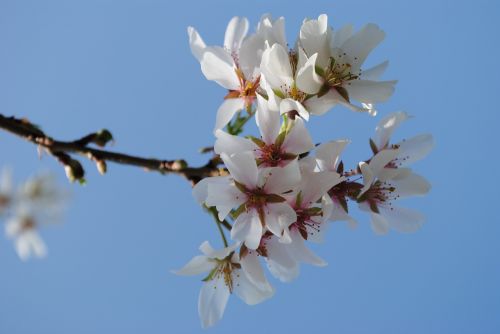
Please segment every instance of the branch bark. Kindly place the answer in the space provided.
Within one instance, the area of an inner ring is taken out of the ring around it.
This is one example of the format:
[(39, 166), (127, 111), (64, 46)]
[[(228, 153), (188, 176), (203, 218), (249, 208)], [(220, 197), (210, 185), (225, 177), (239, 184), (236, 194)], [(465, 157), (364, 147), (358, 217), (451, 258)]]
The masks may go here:
[(77, 154), (93, 161), (107, 161), (119, 164), (140, 167), (163, 174), (176, 174), (182, 176), (192, 183), (193, 185), (205, 177), (225, 175), (227, 174), (225, 170), (218, 167), (221, 162), (219, 156), (213, 156), (205, 165), (198, 167), (189, 167), (185, 161), (181, 159), (175, 160), (167, 160), (144, 158), (97, 148), (89, 147), (91, 140), (81, 140), (92, 137), (93, 133), (75, 141), (64, 141), (56, 140), (46, 134), (36, 126), (27, 120), (13, 117), (6, 117), (0, 113), (0, 128), (8, 132), (46, 149), (52, 155), (61, 162), (64, 163), (60, 158), (61, 154)]

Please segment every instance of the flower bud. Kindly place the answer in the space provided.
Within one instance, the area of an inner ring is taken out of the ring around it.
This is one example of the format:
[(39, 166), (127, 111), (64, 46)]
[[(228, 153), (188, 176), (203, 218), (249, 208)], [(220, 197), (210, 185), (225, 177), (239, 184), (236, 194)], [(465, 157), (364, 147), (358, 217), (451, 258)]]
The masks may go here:
[(82, 166), (77, 160), (72, 159), (65, 165), (64, 169), (65, 168), (66, 175), (70, 182), (78, 181), (82, 182), (85, 174), (84, 170)]
[(104, 175), (107, 171), (107, 164), (105, 160), (98, 160), (96, 164), (97, 168), (97, 169), (101, 175)]

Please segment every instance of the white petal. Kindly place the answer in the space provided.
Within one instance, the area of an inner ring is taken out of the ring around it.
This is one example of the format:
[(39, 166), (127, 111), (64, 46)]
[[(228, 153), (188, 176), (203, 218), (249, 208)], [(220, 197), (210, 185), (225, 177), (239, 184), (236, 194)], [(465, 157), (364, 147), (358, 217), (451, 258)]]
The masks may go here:
[(252, 189), (257, 185), (258, 171), (256, 162), (254, 156), (252, 152), (244, 152), (240, 153), (237, 153), (230, 156), (224, 153), (221, 154), (221, 158), (229, 171), (232, 177), (237, 181), (243, 184)]
[(332, 201), (333, 205), (333, 206), (330, 217), (328, 218), (332, 221), (347, 221), (349, 225), (349, 227), (353, 229), (357, 227), (357, 221), (347, 214), (347, 213), (340, 204), (335, 201)]
[(269, 194), (281, 194), (288, 191), (293, 189), (300, 181), (300, 171), (299, 166), (297, 160), (290, 161), (290, 163), (283, 167), (275, 167), (269, 168), (262, 172), (267, 174), (267, 178), (264, 186), (264, 190)]
[(235, 71), (235, 67), (234, 60), (228, 52), (219, 47), (207, 47), (204, 52), (200, 62), (202, 71), (206, 78), (216, 82), (223, 87), (230, 90), (234, 90), (239, 89), (240, 83)]
[(363, 63), (369, 54), (385, 37), (385, 33), (376, 25), (371, 23), (366, 25), (359, 31), (353, 35), (343, 43), (341, 47), (345, 53), (350, 56), (354, 60), (351, 68), (353, 72), (356, 72)]
[(391, 136), (395, 129), (404, 121), (411, 117), (405, 112), (396, 112), (390, 114), (381, 120), (378, 124), (376, 128), (375, 142), (378, 148), (381, 149), (385, 147), (388, 143)]
[(396, 181), (395, 183), (396, 189), (396, 194), (402, 198), (412, 196), (425, 195), (430, 191), (431, 187), (430, 183), (426, 179), (416, 173), (412, 173), (406, 177)]
[(293, 83), (293, 76), (292, 69), (290, 65), (288, 52), (279, 44), (275, 44), (265, 50), (262, 56), (261, 69), (262, 72), (265, 76), (268, 83), (274, 88), (287, 87), (291, 87)]
[(425, 157), (431, 151), (434, 146), (434, 141), (432, 135), (428, 134), (422, 134), (401, 142), (399, 144), (400, 157), (398, 157), (398, 161), (401, 166), (406, 166), (415, 162)]
[(284, 114), (289, 112), (294, 111), (298, 113), (300, 117), (307, 121), (309, 118), (309, 113), (301, 103), (297, 101), (290, 98), (282, 99), (279, 105), (280, 114)]
[(240, 262), (242, 269), (248, 277), (251, 282), (263, 290), (272, 290), (270, 285), (264, 274), (258, 255), (255, 251), (249, 250), (246, 256), (241, 259), (240, 258)]
[(349, 39), (352, 35), (353, 31), (353, 26), (350, 24), (344, 26), (340, 29), (336, 31), (334, 31), (332, 38), (332, 48), (341, 48), (345, 41)]
[(369, 162), (369, 166), (373, 174), (376, 176), (382, 171), (387, 164), (393, 160), (398, 155), (399, 151), (396, 149), (384, 149), (376, 154)]
[(346, 146), (351, 141), (343, 139), (345, 140), (339, 140), (323, 143), (316, 148), (316, 157), (319, 169), (323, 171), (337, 171), (337, 166), (340, 161), (340, 155)]
[(7, 195), (11, 193), (13, 189), (12, 174), (12, 170), (9, 168), (3, 168), (0, 175), (0, 194)]
[(299, 268), (298, 264), (289, 254), (287, 250), (288, 244), (283, 244), (278, 242), (274, 237), (270, 239), (266, 240), (267, 260), (268, 268), (272, 275), (277, 278), (283, 282), (290, 282), (298, 276), (299, 272)]
[[(290, 207), (287, 203), (272, 203), (267, 205), (266, 204), (265, 212), (266, 226), (270, 232), (271, 232), (279, 238), (283, 238), (283, 233), (292, 223), (296, 222), (297, 218), (295, 210)], [(286, 243), (287, 240), (281, 240), (281, 241)]]
[(229, 177), (227, 176), (220, 176), (216, 177), (210, 177), (204, 178), (197, 183), (193, 188), (192, 192), (193, 196), (197, 202), (197, 203), (201, 205), (202, 204), (206, 201), (208, 194), (208, 184), (211, 183), (222, 183), (229, 184), (230, 182)]
[(315, 69), (316, 65), (316, 61), (318, 54), (316, 53), (310, 57), (304, 65), (304, 66), (298, 69), (296, 80), (297, 87), (302, 91), (308, 94), (317, 94), (323, 84), (323, 79), (317, 74)]
[(224, 45), (225, 48), (233, 52), (237, 52), (240, 48), (243, 40), (247, 33), (249, 24), (247, 18), (241, 17), (233, 17), (228, 24), (225, 34)]
[(308, 174), (303, 174), (301, 182), (300, 189), (302, 193), (302, 202), (303, 207), (308, 207), (320, 199), (326, 192), (339, 183), (345, 179), (335, 172), (324, 171)]
[(205, 43), (195, 28), (189, 26), (187, 29), (191, 51), (195, 58), (196, 58), (200, 63), (203, 56), (203, 53), (206, 47)]
[(293, 126), (289, 133), (287, 134), (283, 143), (282, 147), (287, 153), (300, 154), (308, 152), (314, 148), (314, 144), (308, 132), (302, 119), (297, 118), (294, 122)]
[(261, 19), (257, 27), (257, 33), (263, 37), (270, 45), (277, 43), (285, 47), (287, 46), (285, 30), (285, 20), (283, 16), (279, 18), (273, 22), (272, 18), (270, 14), (264, 14)]
[(232, 252), (237, 248), (240, 247), (238, 243), (233, 244), (227, 247), (217, 250), (216, 250), (212, 247), (208, 241), (204, 241), (200, 246), (199, 248), (201, 252), (205, 255), (210, 258), (220, 259), (220, 260), (225, 258)]
[(394, 91), (394, 87), (397, 81), (381, 81), (359, 80), (353, 80), (344, 85), (344, 88), (347, 89), (350, 98), (356, 100), (360, 101), (367, 104), (372, 104), (385, 101), (392, 95)]
[(214, 128), (214, 132), (219, 129), (223, 129), (231, 120), (236, 113), (240, 110), (245, 109), (245, 103), (244, 99), (238, 98), (232, 98), (228, 99), (225, 99), (218, 109), (216, 117), (216, 123)]
[(257, 96), (258, 105), (257, 103), (256, 121), (258, 126), (263, 140), (266, 144), (270, 144), (274, 143), (277, 136), (278, 136), (281, 124), (280, 123), (280, 114), (275, 110), (270, 110), (267, 102), (262, 96), (258, 95)]
[(421, 228), (426, 218), (420, 213), (416, 211), (410, 209), (397, 207), (391, 207), (389, 208), (381, 208), (380, 212), (384, 216), (388, 223), (391, 228), (399, 232), (406, 233), (411, 233), (416, 231)]
[(262, 36), (254, 34), (254, 35), (249, 36), (243, 40), (241, 47), (239, 51), (239, 67), (243, 72), (246, 78), (250, 80), (257, 77), (260, 73), (260, 66), (261, 62), (262, 54), (265, 48), (265, 42)]
[(247, 198), (245, 194), (244, 194), (231, 183), (218, 183), (214, 182), (208, 184), (206, 203), (207, 207), (216, 207), (218, 211), (218, 215), (220, 220), (226, 219), (226, 217), (233, 208), (236, 208), (245, 202)]
[(15, 241), (15, 248), (18, 255), (21, 260), (25, 261), (29, 259), (31, 255), (31, 247), (30, 240), (23, 235), (20, 235)]
[(30, 234), (31, 244), (32, 249), (35, 256), (39, 258), (43, 258), (47, 256), (48, 250), (47, 252), (47, 247), (45, 243), (41, 237), (34, 231), (27, 231), (29, 232), (26, 232)]
[(298, 231), (295, 229), (291, 231), (292, 243), (291, 242), (288, 248), (292, 257), (297, 261), (299, 261), (307, 263), (318, 266), (325, 266), (328, 264), (324, 260), (319, 257), (306, 247), (304, 240)]
[(318, 62), (323, 68), (327, 65), (329, 57), (330, 39), (331, 37), (328, 25), (328, 20), (327, 15), (323, 14), (318, 17), (318, 20), (305, 20), (301, 26), (299, 38), (301, 46), (303, 47), (309, 56), (318, 52)]
[(255, 305), (262, 302), (267, 299), (271, 297), (274, 293), (274, 289), (268, 284), (267, 288), (262, 288), (251, 281), (243, 271), (239, 270), (233, 274), (234, 280), (234, 290), (235, 294), (247, 304), (250, 305)]
[(372, 229), (376, 234), (381, 235), (387, 234), (389, 230), (389, 224), (383, 215), (372, 212), (370, 213), (371, 217), (371, 225)]
[(325, 113), (334, 107), (339, 101), (338, 97), (340, 96), (338, 93), (334, 94), (334, 90), (331, 90), (324, 95), (320, 97), (314, 96), (307, 99), (304, 103), (305, 107), (310, 114), (319, 116)]
[(249, 248), (254, 250), (258, 248), (261, 240), (263, 229), (258, 215), (256, 211), (251, 211), (248, 213), (245, 212), (239, 215), (234, 224), (231, 230), (231, 238), (240, 242), (244, 242), (245, 246)]
[(362, 196), (366, 191), (370, 189), (371, 186), (375, 179), (375, 176), (368, 164), (364, 162), (359, 162), (359, 167), (362, 173), (364, 186), (360, 191), (358, 198)]
[(175, 274), (180, 275), (198, 275), (202, 273), (208, 272), (214, 268), (214, 262), (210, 261), (208, 257), (204, 255), (200, 255), (192, 258), (185, 266), (178, 270), (174, 271)]
[(369, 69), (365, 70), (362, 71), (361, 78), (364, 80), (374, 80), (374, 81), (378, 80), (385, 71), (387, 68), (389, 63), (388, 61), (384, 61), (384, 62)]
[(222, 275), (204, 284), (200, 291), (198, 305), (198, 310), (203, 329), (212, 326), (222, 318), (230, 293), (228, 288), (225, 284)]
[(215, 153), (219, 154), (224, 153), (230, 155), (240, 152), (254, 151), (256, 149), (256, 145), (250, 140), (242, 137), (231, 135), (221, 130), (217, 130), (215, 133), (217, 139), (214, 145), (214, 149)]

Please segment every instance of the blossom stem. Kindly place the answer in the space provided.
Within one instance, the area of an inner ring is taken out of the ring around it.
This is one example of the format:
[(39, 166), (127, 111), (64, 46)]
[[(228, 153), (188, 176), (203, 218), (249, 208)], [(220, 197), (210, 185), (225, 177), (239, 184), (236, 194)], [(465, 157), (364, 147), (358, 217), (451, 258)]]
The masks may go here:
[(217, 225), (220, 235), (224, 245), (224, 247), (228, 247), (228, 243), (224, 232), (222, 228), (222, 226), (229, 228), (228, 230), (232, 229), (230, 225), (227, 221), (223, 220), (224, 221), (219, 220), (218, 215), (217, 209), (215, 207), (211, 207), (209, 208), (205, 206), (208, 211), (209, 211)]

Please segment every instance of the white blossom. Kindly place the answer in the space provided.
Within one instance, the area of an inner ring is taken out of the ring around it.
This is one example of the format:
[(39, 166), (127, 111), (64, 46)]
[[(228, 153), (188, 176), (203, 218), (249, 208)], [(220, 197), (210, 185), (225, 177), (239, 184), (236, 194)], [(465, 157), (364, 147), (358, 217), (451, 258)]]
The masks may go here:
[(212, 326), (222, 318), (229, 297), (233, 292), (246, 303), (250, 305), (255, 305), (269, 298), (274, 294), (274, 290), (265, 277), (257, 257), (256, 253), (250, 253), (242, 258), (234, 251), (238, 246), (238, 243), (220, 250), (214, 250), (206, 240), (200, 247), (200, 251), (204, 254), (196, 256), (183, 267), (174, 273), (181, 275), (198, 275), (204, 273), (209, 273), (203, 280), (204, 284), (200, 291), (198, 305), (198, 310), (201, 322), (204, 328)]
[(269, 109), (267, 101), (258, 94), (258, 102), (256, 116), (256, 121), (260, 131), (261, 138), (244, 138), (228, 134), (219, 129), (216, 133), (217, 139), (215, 143), (214, 149), (217, 154), (223, 153), (230, 155), (235, 153), (249, 151), (253, 152), (259, 166), (262, 167), (269, 167), (284, 166), (298, 157), (300, 154), (308, 152), (315, 147), (302, 119), (298, 118), (294, 121), (287, 119), (285, 124), (281, 124), (280, 119), (280, 114)]
[[(326, 95), (336, 103), (340, 103), (356, 111), (366, 111), (373, 115), (377, 114), (373, 104), (386, 101), (392, 95), (396, 81), (378, 81), (387, 67), (388, 62), (384, 62), (367, 70), (360, 69), (370, 53), (385, 37), (385, 33), (375, 24), (368, 24), (354, 34), (352, 25), (348, 25), (335, 32), (328, 25), (327, 15), (323, 14), (316, 20), (305, 20), (301, 28), (299, 39), (300, 48), (304, 51), (308, 59), (314, 59), (314, 68), (317, 75), (314, 80), (320, 80), (321, 84), (310, 86), (306, 93), (313, 94)], [(361, 106), (353, 104), (352, 99), (361, 102)]]

